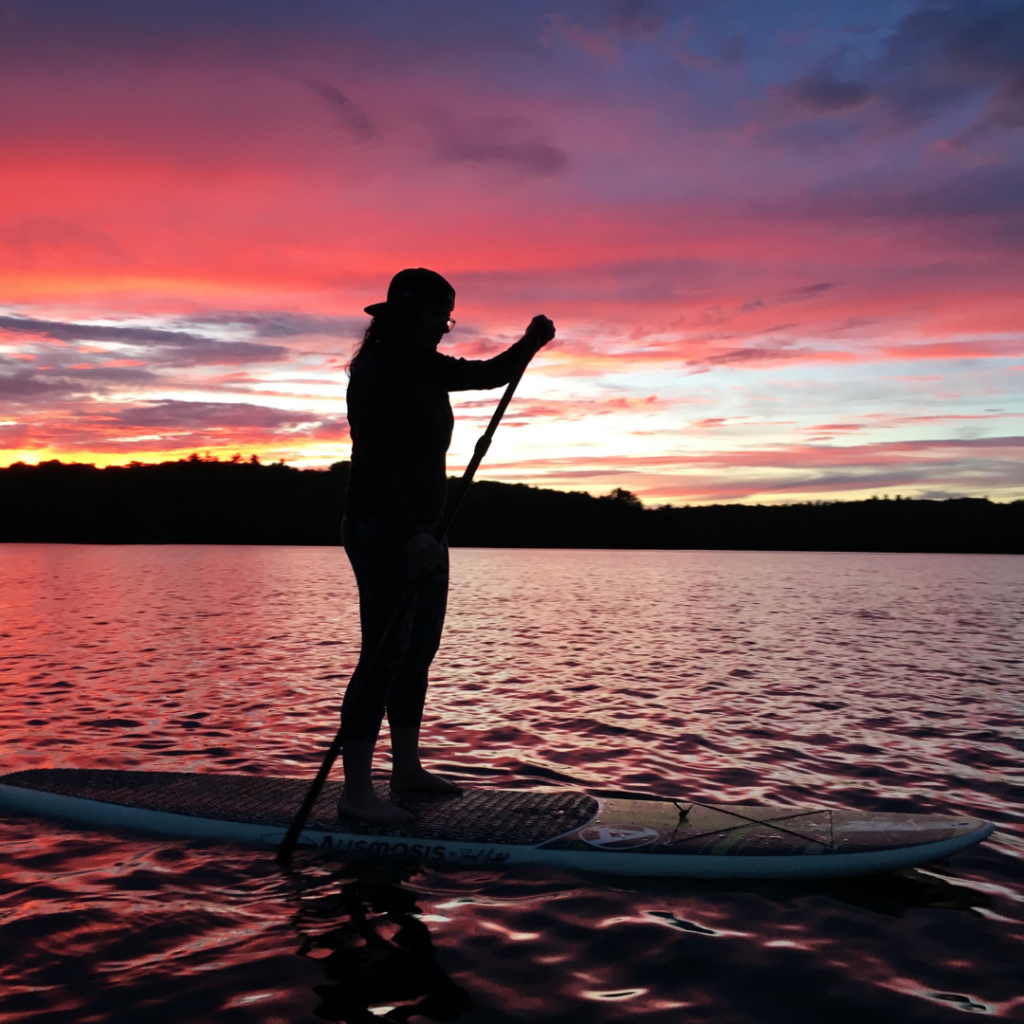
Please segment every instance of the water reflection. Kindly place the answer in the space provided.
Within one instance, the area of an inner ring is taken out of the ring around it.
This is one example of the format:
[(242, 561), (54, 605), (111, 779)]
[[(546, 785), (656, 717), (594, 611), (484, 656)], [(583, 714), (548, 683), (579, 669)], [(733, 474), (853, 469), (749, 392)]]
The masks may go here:
[(594, 884), (612, 884), (621, 892), (631, 892), (645, 896), (660, 894), (667, 898), (698, 897), (727, 899), (730, 894), (751, 893), (780, 906), (789, 906), (810, 896), (817, 896), (884, 916), (898, 917), (917, 909), (936, 909), (969, 912), (992, 908), (995, 902), (990, 895), (959, 882), (947, 882), (933, 865), (927, 872), (915, 869), (871, 876), (809, 882), (735, 880), (717, 881), (628, 878), (618, 878), (612, 883), (608, 876), (591, 876)]
[(928, 908), (968, 912), (991, 908), (994, 900), (988, 895), (963, 886), (952, 884), (933, 874), (912, 870), (860, 880), (844, 880), (835, 882), (823, 890), (825, 894), (840, 902), (890, 916), (900, 916), (911, 910)]
[[(727, 552), (457, 551), (451, 557), (459, 579), (433, 681), (424, 734), (432, 765), (467, 784), (495, 788), (582, 788), (723, 802), (974, 813), (1000, 823), (994, 839), (928, 872), (810, 886), (775, 883), (716, 885), (563, 876), (549, 871), (357, 874), (355, 868), (303, 865), (300, 903), (267, 859), (218, 847), (99, 836), (25, 819), (0, 820), (1, 1018), (155, 1023), (229, 1019), (235, 1024), (426, 1019), (605, 1024), (793, 1020), (954, 1020), (973, 1012), (1019, 1018), (1024, 1005), (1021, 865), (1024, 859), (1019, 708), (1024, 700), (1024, 578), (1019, 557)], [(0, 550), (0, 759), (6, 772), (33, 767), (138, 769), (311, 777), (335, 728), (340, 694), (358, 652), (358, 609), (348, 564), (338, 549), (7, 545)]]
[[(474, 1007), (473, 997), (440, 966), (428, 923), (443, 920), (450, 930), (451, 919), (431, 913), (444, 907), (508, 909), (548, 924), (531, 936), (508, 933), (510, 938), (531, 938), (532, 972), (549, 970), (560, 960), (574, 961), (556, 935), (565, 925), (552, 903), (578, 899), (582, 881), (589, 901), (617, 903), (621, 922), (657, 924), (698, 940), (726, 940), (748, 948), (743, 958), (750, 959), (750, 942), (770, 948), (813, 942), (816, 929), (800, 927), (788, 942), (773, 938), (778, 921), (797, 911), (802, 919), (827, 919), (830, 908), (850, 907), (886, 919), (925, 909), (973, 914), (993, 907), (992, 897), (956, 881), (948, 882), (934, 871), (909, 871), (872, 877), (811, 883), (739, 881), (731, 882), (593, 877), (588, 880), (535, 869), (496, 873), (490, 881), (476, 873), (424, 871), (421, 865), (370, 861), (349, 864), (317, 859), (302, 866), (293, 877), (300, 894), (300, 907), (292, 921), (301, 938), (300, 955), (318, 961), (330, 983), (313, 986), (321, 1004), (313, 1011), (319, 1019), (359, 1024), (374, 1021), (406, 1022), (416, 1017), (452, 1022)], [(704, 987), (699, 966), (708, 953), (698, 945), (681, 947), (667, 939), (649, 946), (644, 961), (660, 946), (659, 958), (672, 948), (674, 999), (696, 997)], [(681, 915), (682, 907), (718, 908), (738, 923), (738, 915), (725, 910), (732, 904), (750, 906), (750, 900), (763, 909), (747, 917), (744, 931), (712, 928)], [(665, 985), (659, 974), (634, 963), (633, 976), (649, 982), (649, 988), (576, 992), (576, 997), (607, 1002), (637, 1001)], [(733, 956), (723, 946), (719, 955), (727, 963)], [(598, 958), (590, 954), (579, 963), (595, 964)], [(611, 923), (595, 921), (599, 932)], [(625, 960), (638, 951), (627, 946)]]
[(467, 992), (457, 984), (437, 964), (435, 948), (417, 901), (417, 894), (403, 885), (419, 870), (418, 865), (367, 862), (352, 865), (343, 876), (336, 872), (316, 881), (305, 875), (300, 884), (306, 887), (293, 922), (302, 939), (300, 955), (320, 960), (331, 983), (313, 989), (323, 1002), (313, 1011), (320, 1019), (358, 1024), (379, 1020), (404, 1022), (417, 1015), (440, 1021), (453, 1021), (474, 1005)]

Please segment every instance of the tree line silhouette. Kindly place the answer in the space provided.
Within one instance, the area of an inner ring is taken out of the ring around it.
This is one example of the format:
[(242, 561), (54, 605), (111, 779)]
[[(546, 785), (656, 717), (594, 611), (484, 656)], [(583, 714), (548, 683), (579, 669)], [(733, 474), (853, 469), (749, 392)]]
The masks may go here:
[[(985, 499), (880, 499), (776, 505), (644, 506), (635, 496), (621, 488), (604, 497), (481, 480), (473, 483), (449, 536), (455, 546), (506, 547), (903, 551), (934, 552), (1024, 553), (1024, 501), (994, 503)], [(300, 470), (284, 464), (203, 459), (196, 455), (184, 461), (103, 468), (53, 461), (31, 466), (19, 463), (0, 470), (0, 542), (152, 543), (340, 545), (340, 522), (344, 512), (348, 462), (335, 463), (329, 470)]]

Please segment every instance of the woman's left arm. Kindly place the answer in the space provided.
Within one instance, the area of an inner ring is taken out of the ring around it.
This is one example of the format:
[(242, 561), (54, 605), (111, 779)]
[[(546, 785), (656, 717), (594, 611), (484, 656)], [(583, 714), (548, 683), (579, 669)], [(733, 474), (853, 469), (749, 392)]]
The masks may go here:
[(530, 358), (555, 336), (554, 324), (546, 316), (535, 316), (521, 339), (503, 352), (489, 360), (470, 360), (437, 354), (438, 367), (447, 391), (490, 389), (506, 385), (526, 358)]

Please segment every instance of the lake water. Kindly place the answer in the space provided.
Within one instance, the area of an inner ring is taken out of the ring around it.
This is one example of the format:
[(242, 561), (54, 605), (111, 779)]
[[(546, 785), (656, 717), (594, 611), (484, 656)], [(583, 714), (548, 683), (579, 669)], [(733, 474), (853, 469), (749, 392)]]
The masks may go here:
[[(433, 765), (461, 782), (488, 787), (604, 789), (702, 799), (979, 814), (998, 824), (994, 840), (929, 869), (837, 884), (697, 883), (584, 878), (548, 870), (399, 872), (384, 865), (307, 864), (293, 880), (279, 874), (269, 853), (82, 830), (37, 820), (0, 817), (0, 1020), (42, 1022), (294, 1022), (429, 1019), (474, 1022), (769, 1022), (960, 1021), (966, 1013), (1024, 1020), (1024, 557), (728, 552), (527, 551), (455, 549), (449, 622), (433, 676), (423, 737)], [(343, 551), (328, 548), (0, 545), (0, 767), (134, 768), (311, 776), (332, 733), (359, 637), (354, 586)]]

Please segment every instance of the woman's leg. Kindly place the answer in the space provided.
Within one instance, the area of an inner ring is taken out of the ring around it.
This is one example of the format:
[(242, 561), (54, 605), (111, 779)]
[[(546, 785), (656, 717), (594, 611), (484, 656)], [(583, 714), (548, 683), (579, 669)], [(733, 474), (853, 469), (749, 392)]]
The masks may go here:
[(385, 824), (406, 821), (410, 815), (374, 794), (371, 772), (373, 753), (386, 706), (388, 690), (409, 644), (415, 615), (415, 605), (410, 610), (389, 647), (389, 656), (383, 664), (376, 657), (377, 649), (411, 578), (409, 562), (400, 540), (380, 522), (346, 521), (344, 527), (345, 547), (353, 567), (359, 590), (362, 642), (359, 662), (346, 691), (342, 708), (342, 754), (345, 776), (343, 796), (339, 802), (339, 813), (352, 814), (364, 820)]
[(391, 785), (394, 791), (414, 790), (456, 794), (462, 791), (459, 787), (429, 772), (422, 766), (419, 755), (419, 734), (428, 682), (428, 669), (439, 647), (445, 618), (448, 586), (448, 549), (445, 543), (441, 562), (427, 574), (419, 590), (407, 648), (388, 690), (387, 711), (391, 733), (393, 766)]

